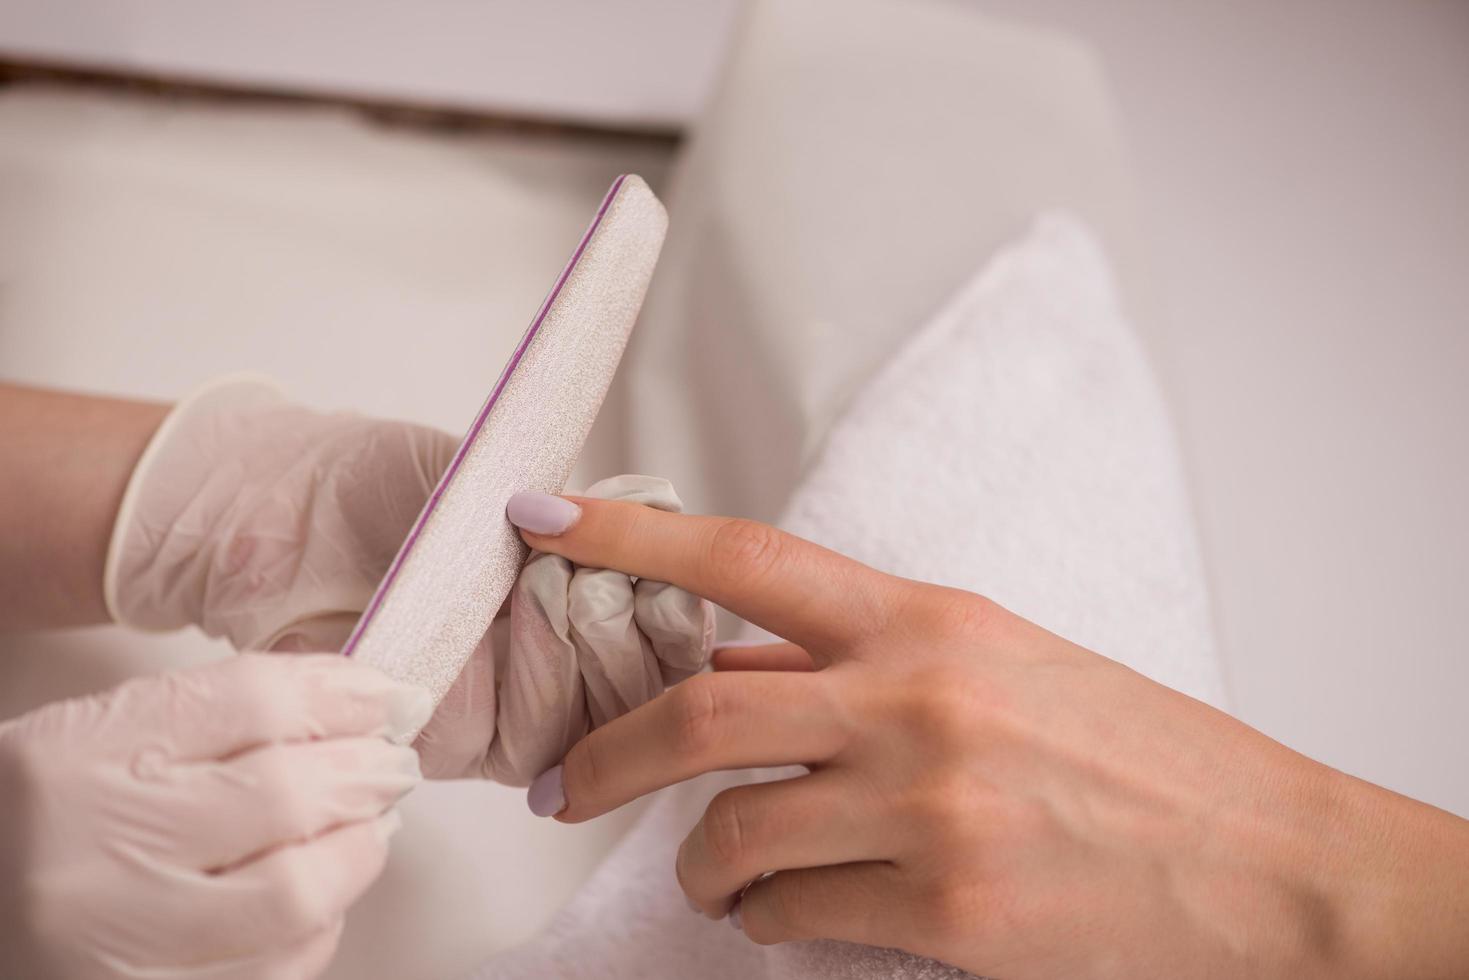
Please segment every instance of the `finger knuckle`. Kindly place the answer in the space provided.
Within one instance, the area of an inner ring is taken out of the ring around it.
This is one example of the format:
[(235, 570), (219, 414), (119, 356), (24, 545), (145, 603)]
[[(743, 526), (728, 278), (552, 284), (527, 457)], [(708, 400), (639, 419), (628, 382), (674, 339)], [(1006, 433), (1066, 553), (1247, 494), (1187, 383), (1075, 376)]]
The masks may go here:
[(936, 847), (957, 845), (959, 838), (967, 837), (975, 816), (971, 800), (972, 792), (967, 780), (952, 776), (942, 776), (921, 781), (910, 793), (901, 808), (905, 815), (905, 823), (919, 830), (923, 840)]
[(771, 879), (768, 900), (769, 914), (776, 927), (773, 933), (793, 936), (802, 936), (806, 934), (806, 920), (810, 913), (812, 899), (809, 874), (802, 871), (791, 871), (776, 875)]
[(280, 717), (282, 688), (267, 655), (246, 655), (239, 658), (241, 665), (229, 682), (228, 703), (237, 711), (250, 731), (264, 732), (273, 729)]
[(710, 566), (719, 581), (747, 585), (753, 580), (758, 581), (776, 567), (781, 559), (783, 549), (781, 533), (768, 525), (746, 519), (732, 518), (719, 522), (712, 535), (709, 550)]
[(827, 719), (843, 748), (858, 740), (868, 728), (870, 719), (881, 695), (852, 677), (824, 671), (811, 674), (808, 683), (804, 685), (804, 695), (810, 717)]
[(938, 877), (925, 889), (922, 898), (922, 913), (917, 919), (928, 946), (940, 950), (948, 949), (974, 935), (981, 928), (984, 912), (982, 891), (978, 884), (957, 873), (948, 873)]
[(220, 709), (219, 691), (245, 687), (249, 676), (231, 661), (202, 667), (171, 671), (149, 678), (137, 678), (116, 690), (114, 704), (125, 706), (124, 711), (144, 705), (153, 708), (164, 706), (174, 717), (204, 719)]
[(306, 838), (313, 831), (313, 819), (317, 810), (317, 792), (303, 781), (298, 772), (282, 756), (281, 752), (271, 752), (262, 755), (256, 765), (256, 781), (259, 788), (258, 798), (283, 839), (295, 841)]
[(679, 846), (674, 863), (674, 874), (676, 883), (681, 891), (691, 899), (695, 898), (695, 891), (692, 883), (689, 879), (687, 864), (690, 840), (686, 838)]
[(983, 718), (987, 703), (984, 691), (974, 678), (962, 674), (947, 678), (947, 685), (933, 691), (928, 702), (929, 729), (948, 745), (964, 745), (972, 741), (979, 721)]
[(935, 587), (924, 591), (924, 602), (928, 606), (923, 619), (940, 638), (960, 642), (973, 640), (990, 630), (998, 618), (1001, 608), (987, 597), (959, 589)]
[(211, 700), (217, 687), (223, 686), (233, 686), (247, 687), (253, 672), (248, 664), (231, 672), (234, 676), (219, 676), (205, 669), (177, 670), (160, 675), (158, 679), (166, 691), (168, 699), (175, 703), (199, 704)]
[(600, 799), (604, 793), (606, 768), (602, 761), (601, 737), (594, 733), (576, 744), (567, 755), (563, 763), (563, 775), (568, 798), (585, 802)]
[(704, 832), (706, 847), (711, 858), (718, 866), (728, 869), (739, 869), (744, 866), (749, 852), (749, 815), (739, 792), (725, 791), (716, 796), (707, 807), (704, 819)]
[(271, 898), (279, 912), (283, 925), (294, 933), (303, 933), (323, 929), (330, 924), (334, 911), (328, 907), (323, 899), (323, 891), (316, 876), (303, 860), (296, 859), (289, 853), (283, 853), (275, 868), (270, 890)]
[(925, 743), (929, 750), (944, 754), (967, 751), (980, 741), (984, 721), (994, 706), (995, 694), (975, 670), (945, 666), (928, 670), (914, 676), (899, 697), (900, 721), (909, 732)]
[(726, 686), (718, 683), (719, 678), (714, 675), (700, 675), (673, 689), (669, 696), (672, 700), (675, 747), (687, 759), (696, 760), (706, 758), (717, 749), (721, 736), (720, 729), (724, 714), (728, 711), (731, 695)]

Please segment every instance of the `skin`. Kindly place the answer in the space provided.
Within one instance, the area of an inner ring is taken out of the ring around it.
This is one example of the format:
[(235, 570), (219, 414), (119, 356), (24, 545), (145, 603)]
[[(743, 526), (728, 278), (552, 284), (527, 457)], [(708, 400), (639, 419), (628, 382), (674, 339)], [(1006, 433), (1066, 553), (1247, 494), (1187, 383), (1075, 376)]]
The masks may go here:
[(109, 621), (102, 596), (102, 569), (112, 528), (130, 473), (169, 408), (162, 404), (70, 394), (0, 383), (0, 547), (0, 628), (22, 630), (97, 624)]
[(726, 790), (715, 797), (681, 845), (675, 871), (685, 893), (706, 916), (721, 917), (737, 905), (737, 924), (758, 944), (824, 937), (901, 948), (990, 976), (1009, 978), (1176, 976), (1335, 977), (1449, 977), (1469, 974), (1469, 822), (1306, 759), (1226, 715), (1029, 623), (978, 595), (895, 578), (763, 525), (738, 520), (671, 515), (627, 504), (574, 498), (581, 517), (561, 535), (523, 534), (530, 546), (577, 562), (670, 582), (708, 598), (791, 642), (722, 652), (716, 673), (695, 678), (585, 737), (542, 781), (561, 782), (561, 822), (582, 822), (667, 785), (713, 770), (799, 764), (809, 771), (798, 778)]

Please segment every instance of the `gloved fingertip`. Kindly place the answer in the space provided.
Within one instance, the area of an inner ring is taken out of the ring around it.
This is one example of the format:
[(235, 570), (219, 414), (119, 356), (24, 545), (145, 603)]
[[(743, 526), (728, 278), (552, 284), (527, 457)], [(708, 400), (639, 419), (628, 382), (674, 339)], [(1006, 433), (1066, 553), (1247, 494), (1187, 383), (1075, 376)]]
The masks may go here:
[(378, 818), (374, 823), (373, 828), (380, 841), (385, 844), (400, 830), (403, 824), (401, 812), (394, 807)]
[(403, 746), (393, 746), (393, 765), (397, 773), (408, 777), (415, 783), (420, 782), (423, 777), (420, 759), (418, 752), (411, 748)]
[(396, 742), (406, 742), (409, 737), (418, 733), (433, 715), (434, 707), (433, 699), (427, 690), (419, 686), (403, 684), (394, 686), (387, 694), (385, 698), (387, 735)]

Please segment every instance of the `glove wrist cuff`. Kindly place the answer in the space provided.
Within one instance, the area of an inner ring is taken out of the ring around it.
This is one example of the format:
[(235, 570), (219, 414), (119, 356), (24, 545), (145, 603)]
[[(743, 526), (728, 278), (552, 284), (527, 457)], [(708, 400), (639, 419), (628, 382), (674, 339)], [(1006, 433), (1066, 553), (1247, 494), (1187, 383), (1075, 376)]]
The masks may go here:
[[(205, 585), (202, 575), (187, 575), (185, 566), (207, 568), (209, 535), (197, 534), (188, 549), (181, 549), (176, 523), (208, 478), (214, 460), (194, 447), (180, 446), (178, 437), (200, 413), (219, 411), (221, 407), (280, 402), (283, 392), (275, 382), (261, 375), (231, 374), (204, 383), (173, 406), (144, 449), (129, 479), (113, 525), (103, 571), (102, 592), (107, 613), (114, 622), (138, 629), (169, 630), (200, 623)], [(166, 480), (159, 475), (166, 468)]]

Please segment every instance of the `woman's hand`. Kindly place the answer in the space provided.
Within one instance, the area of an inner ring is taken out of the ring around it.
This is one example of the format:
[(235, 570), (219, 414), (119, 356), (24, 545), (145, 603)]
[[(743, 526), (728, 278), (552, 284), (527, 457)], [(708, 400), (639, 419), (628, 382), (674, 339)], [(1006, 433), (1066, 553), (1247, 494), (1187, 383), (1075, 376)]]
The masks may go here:
[(896, 947), (996, 976), (1449, 976), (1469, 969), (1469, 823), (1315, 764), (1220, 712), (1026, 622), (978, 595), (897, 579), (763, 525), (735, 520), (668, 515), (635, 506), (574, 498), (577, 506), (523, 536), (535, 549), (680, 585), (791, 641), (767, 647), (729, 649), (715, 660), (723, 672), (694, 679), (589, 735), (530, 789), (531, 808), (570, 823), (591, 818), (663, 786), (712, 770), (801, 764), (807, 775), (719, 793), (680, 847), (676, 872), (685, 893), (708, 916), (729, 913), (756, 943), (823, 937)]

